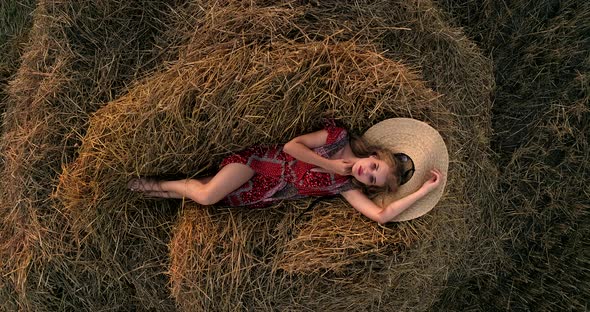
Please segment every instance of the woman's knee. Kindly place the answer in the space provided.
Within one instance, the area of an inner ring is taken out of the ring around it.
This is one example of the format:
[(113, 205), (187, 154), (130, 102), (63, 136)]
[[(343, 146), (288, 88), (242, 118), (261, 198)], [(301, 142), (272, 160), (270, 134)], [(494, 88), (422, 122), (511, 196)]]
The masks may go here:
[(194, 193), (194, 198), (191, 198), (195, 201), (200, 204), (205, 205), (212, 205), (216, 203), (220, 200), (213, 194), (207, 191), (202, 191), (195, 194)]
[(187, 195), (190, 199), (202, 205), (212, 205), (218, 202), (220, 199), (217, 198), (216, 194), (212, 193), (205, 185), (193, 183), (189, 183), (189, 191)]

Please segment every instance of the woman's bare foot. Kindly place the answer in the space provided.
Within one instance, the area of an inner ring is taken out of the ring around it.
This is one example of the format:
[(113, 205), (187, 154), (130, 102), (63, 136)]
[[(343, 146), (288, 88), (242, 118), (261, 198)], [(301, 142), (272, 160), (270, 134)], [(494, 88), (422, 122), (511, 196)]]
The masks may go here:
[(160, 186), (159, 181), (152, 179), (140, 178), (136, 178), (130, 180), (127, 185), (128, 189), (132, 191), (139, 192), (162, 191)]

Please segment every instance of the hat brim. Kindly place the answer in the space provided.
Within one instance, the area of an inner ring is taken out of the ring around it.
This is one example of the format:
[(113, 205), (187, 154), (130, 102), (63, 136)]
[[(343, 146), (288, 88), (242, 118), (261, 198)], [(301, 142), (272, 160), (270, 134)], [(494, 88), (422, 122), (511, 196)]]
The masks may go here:
[(370, 144), (386, 148), (395, 153), (403, 153), (410, 157), (414, 164), (415, 171), (411, 179), (400, 187), (396, 192), (379, 195), (373, 201), (378, 205), (384, 207), (391, 203), (415, 192), (431, 177), (430, 170), (437, 169), (442, 173), (442, 181), (437, 188), (418, 200), (406, 210), (395, 217), (392, 221), (405, 221), (420, 217), (432, 209), (438, 202), (442, 196), (446, 184), (449, 158), (447, 149), (443, 139), (435, 129), (421, 121), (408, 118), (392, 118), (380, 122), (371, 127), (363, 136)]

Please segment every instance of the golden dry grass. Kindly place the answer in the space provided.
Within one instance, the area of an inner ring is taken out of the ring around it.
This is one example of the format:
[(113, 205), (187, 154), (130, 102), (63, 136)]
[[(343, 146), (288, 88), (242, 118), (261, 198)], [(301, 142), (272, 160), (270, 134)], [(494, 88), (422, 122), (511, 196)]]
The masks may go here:
[[(313, 5), (294, 2), (258, 3), (189, 1), (168, 6), (151, 3), (112, 1), (98, 4), (40, 3), (30, 48), (11, 90), (1, 152), (5, 158), (2, 204), (2, 264), (7, 273), (2, 279), (6, 310), (16, 306), (26, 310), (62, 310), (76, 307), (91, 310), (141, 309), (222, 310), (242, 307), (268, 310), (335, 309), (427, 310), (445, 288), (448, 271), (469, 276), (473, 263), (464, 260), (477, 249), (480, 270), (488, 270), (499, 255), (495, 228), (482, 222), (486, 206), (495, 204), (496, 171), (489, 159), (491, 65), (461, 31), (448, 25), (443, 14), (429, 1), (325, 2)], [(381, 119), (402, 116), (428, 121), (443, 134), (451, 154), (449, 186), (444, 198), (434, 212), (418, 220), (382, 227), (367, 221), (340, 200), (329, 200), (295, 223), (295, 217), (308, 201), (287, 203), (263, 210), (207, 208), (175, 201), (147, 200), (125, 191), (127, 179), (140, 175), (180, 177), (210, 174), (225, 155), (253, 144), (283, 142), (296, 135), (322, 127), (322, 118), (334, 118), (348, 128), (360, 133)], [(98, 20), (112, 22), (107, 28), (93, 24)]]
[[(119, 190), (108, 185), (122, 186), (131, 175), (197, 175), (210, 173), (223, 156), (251, 144), (283, 142), (292, 136), (321, 127), (321, 117), (336, 118), (350, 128), (363, 130), (382, 118), (397, 116), (412, 116), (432, 122), (449, 141), (456, 166), (448, 196), (437, 213), (414, 222), (382, 229), (358, 216), (351, 218), (342, 202), (330, 204), (295, 230), (295, 237), (286, 235), (285, 225), (294, 219), (294, 212), (283, 206), (269, 210), (220, 209), (186, 206), (173, 233), (170, 270), (173, 294), (181, 309), (223, 310), (238, 307), (268, 309), (375, 307), (422, 310), (431, 305), (444, 281), (444, 269), (461, 262), (464, 249), (471, 244), (486, 245), (470, 241), (470, 223), (477, 224), (479, 204), (488, 199), (487, 191), (493, 187), (494, 170), (486, 160), (487, 133), (485, 104), (491, 86), (485, 65), (472, 45), (457, 32), (427, 39), (437, 42), (423, 56), (401, 50), (377, 55), (367, 39), (371, 32), (357, 36), (312, 24), (307, 27), (277, 22), (276, 37), (257, 37), (247, 30), (228, 34), (220, 20), (215, 27), (204, 27), (204, 32), (187, 31), (191, 43), (207, 42), (208, 38), (224, 38), (216, 44), (194, 45), (178, 49), (180, 57), (170, 68), (145, 80), (123, 97), (99, 111), (92, 121), (79, 158), (70, 171), (62, 173), (62, 185), (86, 185), (88, 189), (62, 188), (58, 196), (80, 220), (92, 220), (98, 227), (85, 229), (89, 236), (104, 236), (100, 224), (112, 222), (108, 213), (118, 215), (116, 204)], [(389, 43), (422, 35), (445, 24), (426, 8), (422, 11), (414, 6), (411, 16), (396, 20), (404, 26), (386, 27)], [(448, 92), (442, 100), (416, 82), (411, 70), (400, 70), (391, 59), (407, 59), (406, 63), (429, 68), (430, 83)], [(283, 22), (282, 13), (255, 8), (247, 15), (255, 21), (240, 20), (246, 29), (256, 28), (257, 14)], [(361, 232), (358, 239), (338, 240), (339, 228), (348, 225)], [(412, 35), (415, 15), (432, 22)], [(325, 265), (311, 271), (306, 261), (312, 259)], [(237, 16), (231, 11), (243, 8), (214, 8), (228, 16)], [(356, 14), (358, 19), (367, 18), (354, 7), (342, 7)], [(456, 64), (440, 61), (443, 55), (456, 57)], [(464, 73), (469, 82), (459, 85), (454, 81)], [(439, 50), (441, 41), (456, 49)], [(378, 243), (384, 232), (390, 234), (383, 244)], [(95, 215), (100, 208), (108, 214)], [(311, 14), (322, 14), (310, 7)], [(97, 207), (83, 211), (78, 207)], [(313, 240), (311, 234), (324, 239)], [(195, 17), (208, 16), (207, 11)], [(384, 36), (378, 31), (371, 36)]]
[[(127, 82), (149, 69), (158, 54), (151, 37), (164, 25), (157, 19), (161, 8), (156, 5), (139, 6), (138, 2), (80, 3), (41, 1), (36, 8), (29, 40), (19, 69), (6, 92), (9, 98), (3, 104), (6, 110), (3, 116), (1, 150), (3, 160), (0, 205), (1, 227), (0, 231), (2, 276), (0, 294), (3, 310), (16, 310), (51, 311), (74, 308), (98, 309), (107, 303), (112, 307), (137, 304), (139, 294), (154, 306), (164, 306), (168, 297), (144, 296), (141, 288), (120, 278), (130, 274), (124, 265), (112, 266), (101, 263), (99, 252), (86, 256), (79, 254), (68, 230), (70, 223), (61, 208), (51, 195), (56, 188), (61, 167), (76, 157), (80, 139), (85, 131), (89, 115), (104, 103), (116, 97)], [(120, 270), (109, 279), (106, 268)], [(166, 253), (166, 246), (162, 243), (160, 253)], [(110, 23), (95, 24), (105, 19)]]

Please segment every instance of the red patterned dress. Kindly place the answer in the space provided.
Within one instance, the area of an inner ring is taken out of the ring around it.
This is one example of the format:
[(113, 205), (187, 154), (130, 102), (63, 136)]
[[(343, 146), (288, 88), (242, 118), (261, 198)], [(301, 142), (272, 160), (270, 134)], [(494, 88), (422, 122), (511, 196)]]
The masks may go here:
[[(334, 195), (353, 188), (350, 177), (329, 173), (311, 171), (315, 166), (298, 160), (283, 151), (283, 145), (274, 145), (270, 146), (255, 146), (225, 158), (219, 168), (231, 163), (237, 163), (246, 164), (255, 171), (255, 175), (245, 184), (222, 199), (221, 203), (232, 206), (240, 206), (263, 207), (284, 199), (296, 199), (311, 196), (321, 196)], [(328, 158), (345, 146), (349, 140), (347, 130), (329, 125), (326, 129), (328, 133), (326, 144), (312, 150), (323, 157)]]

